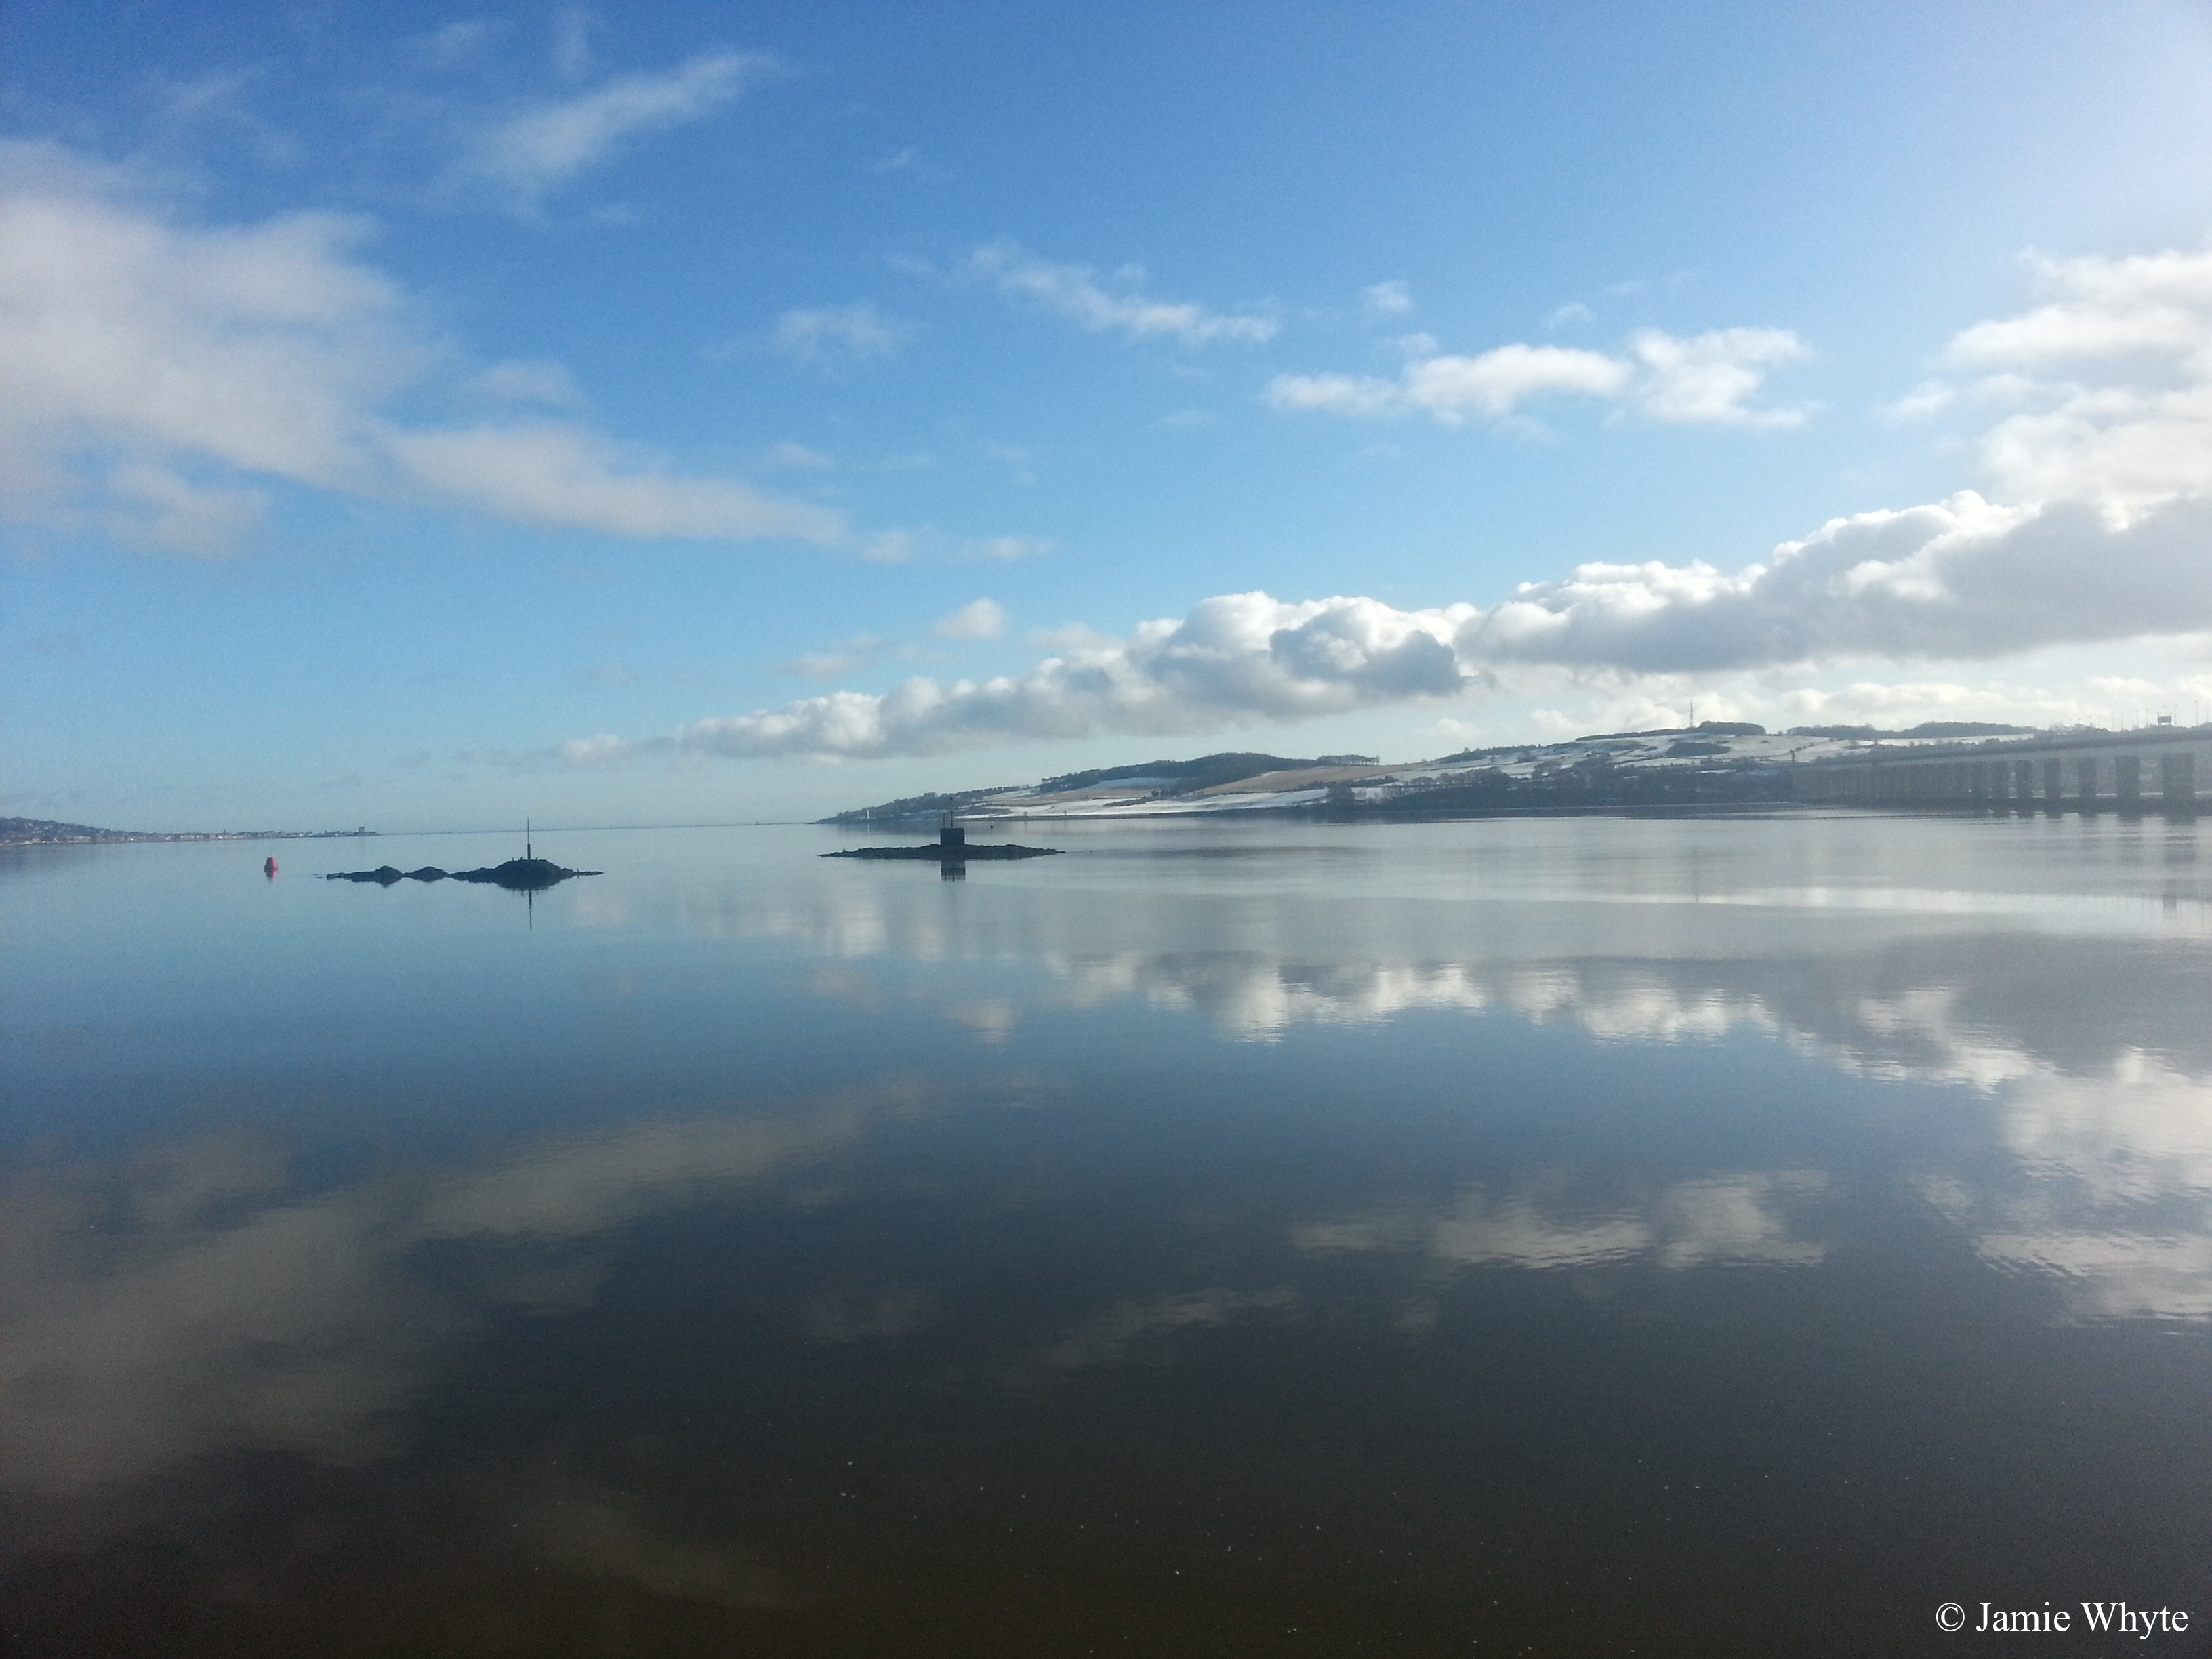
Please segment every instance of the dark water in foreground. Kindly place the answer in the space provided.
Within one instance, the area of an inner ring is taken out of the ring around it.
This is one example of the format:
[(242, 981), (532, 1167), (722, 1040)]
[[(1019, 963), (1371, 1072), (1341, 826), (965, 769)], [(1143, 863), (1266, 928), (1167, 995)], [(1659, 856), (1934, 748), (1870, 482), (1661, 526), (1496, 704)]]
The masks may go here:
[[(250, 845), (135, 846), (12, 853), (0, 865), (7, 936), (0, 1194), (0, 1649), (26, 1655), (1689, 1655), (2212, 1652), (2212, 828), (2156, 821), (1841, 818), (1335, 827), (1233, 824), (1037, 831), (1070, 856), (972, 871), (821, 861), (811, 829), (540, 835), (541, 854), (609, 873), (543, 893), (312, 882), (363, 846)], [(427, 837), (369, 842), (367, 860), (465, 867), (507, 855), (503, 841)], [(2186, 1634), (2086, 1634), (2083, 1600), (2187, 1612)], [(2074, 1609), (2069, 1632), (1978, 1634), (1983, 1604)]]

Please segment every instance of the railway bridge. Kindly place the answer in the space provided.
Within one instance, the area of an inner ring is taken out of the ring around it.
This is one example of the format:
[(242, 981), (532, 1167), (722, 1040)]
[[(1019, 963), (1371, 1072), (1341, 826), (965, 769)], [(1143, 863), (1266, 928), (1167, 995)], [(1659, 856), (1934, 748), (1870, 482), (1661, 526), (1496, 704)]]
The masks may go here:
[(1791, 770), (1797, 799), (1824, 803), (2022, 811), (2194, 811), (2212, 803), (2212, 724), (2184, 728), (2164, 725), (2120, 732), (2090, 731), (1944, 744), (1872, 744), (1851, 752), (1799, 763)]

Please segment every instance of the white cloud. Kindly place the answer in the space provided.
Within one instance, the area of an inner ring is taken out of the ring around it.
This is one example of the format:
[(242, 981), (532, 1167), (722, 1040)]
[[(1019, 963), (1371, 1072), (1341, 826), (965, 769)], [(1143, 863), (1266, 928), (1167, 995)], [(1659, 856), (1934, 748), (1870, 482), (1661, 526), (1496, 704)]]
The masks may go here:
[(1638, 404), (1650, 418), (1672, 423), (1705, 423), (1785, 428), (1802, 423), (1806, 415), (1801, 409), (1752, 409), (1746, 401), (1758, 393), (1770, 368), (1805, 359), (1810, 353), (1790, 331), (1770, 328), (1730, 328), (1683, 339), (1650, 329), (1632, 336), (1631, 350), (1648, 372), (1637, 391)]
[(1490, 609), (1464, 603), (1408, 612), (1367, 598), (1286, 603), (1257, 592), (1205, 600), (1185, 618), (1144, 623), (1125, 640), (1066, 632), (1060, 650), (1021, 677), (946, 684), (918, 678), (886, 694), (841, 691), (752, 714), (703, 720), (641, 744), (605, 738), (568, 746), (570, 760), (594, 763), (648, 752), (827, 758), (932, 754), (1000, 743), (1111, 733), (1164, 734), (1214, 731), (1461, 693), (1484, 685), (1495, 666), (1526, 664), (1639, 675), (1768, 667), (1865, 657), (1910, 659), (1990, 659), (2050, 645), (2117, 640), (2212, 627), (2212, 501), (2180, 501), (2118, 526), (2086, 505), (1998, 507), (1968, 492), (1942, 503), (1840, 520), (1732, 574), (1707, 565), (1583, 565), (1562, 581), (1527, 585)]
[[(1287, 603), (1258, 592), (1204, 600), (1185, 619), (1146, 623), (1121, 640), (1073, 630), (1028, 674), (983, 682), (914, 680), (885, 695), (843, 691), (744, 716), (702, 721), (641, 745), (609, 738), (572, 748), (572, 758), (609, 759), (646, 750), (745, 757), (917, 755), (1037, 738), (1212, 731), (1464, 692), (1508, 665), (1633, 682), (1643, 678), (1864, 661), (1954, 662), (1997, 659), (2042, 648), (2201, 634), (2212, 626), (2212, 253), (2040, 265), (2039, 279), (2057, 297), (2021, 318), (1978, 325), (1952, 345), (1952, 364), (1994, 371), (1977, 391), (2008, 401), (1984, 448), (1989, 471), (2019, 490), (2010, 503), (1964, 490), (1938, 502), (1842, 516), (1732, 572), (1711, 563), (1595, 562), (1516, 589), (1502, 601), (1406, 611), (1368, 598)], [(1686, 339), (1649, 332), (1632, 338), (1630, 358), (1519, 345), (1469, 358), (1417, 361), (1395, 382), (1326, 376), (1277, 380), (1279, 402), (1352, 413), (1508, 414), (1528, 397), (1565, 391), (1626, 399), (1654, 419), (1774, 425), (1798, 416), (1751, 404), (1765, 369), (1805, 356), (1795, 337), (1778, 330), (1727, 330)], [(1942, 711), (1944, 681), (1929, 680), (1898, 706)], [(2055, 366), (2102, 371), (2099, 384), (2037, 378)], [(1875, 701), (1857, 687), (1846, 702), (1870, 711)]]
[(775, 60), (760, 55), (721, 52), (699, 54), (665, 74), (619, 76), (593, 91), (522, 111), (479, 132), (456, 167), (459, 177), (491, 183), (527, 204), (605, 157), (623, 140), (635, 135), (662, 131), (700, 118), (732, 100), (775, 67)]
[(2091, 642), (2184, 631), (2212, 623), (2212, 562), (2202, 552), (2212, 531), (2212, 501), (2179, 502), (2118, 528), (2089, 506), (2002, 507), (1966, 491), (1944, 502), (1835, 520), (1811, 537), (1779, 546), (1769, 561), (1729, 574), (1710, 565), (1585, 564), (1563, 580), (1525, 585), (1464, 632), (1459, 647), (1471, 660), (1547, 662), (1661, 672), (1788, 664), (1857, 655), (1902, 659), (1984, 659), (2052, 644)]
[(2035, 283), (2049, 301), (2021, 315), (1979, 323), (1954, 338), (1946, 356), (1950, 368), (1984, 374), (1976, 388), (1985, 398), (2014, 407), (1982, 441), (1984, 464), (2000, 487), (2023, 498), (2094, 501), (2122, 514), (2179, 495), (2212, 491), (2212, 250), (2121, 258), (2033, 261)]
[(884, 316), (865, 301), (848, 307), (789, 310), (779, 317), (772, 341), (776, 350), (798, 361), (818, 366), (853, 363), (888, 356), (896, 351), (908, 333), (905, 325)]
[(1530, 398), (1560, 394), (1630, 402), (1650, 419), (1668, 422), (1779, 427), (1802, 423), (1802, 410), (1754, 408), (1749, 404), (1770, 368), (1809, 355), (1792, 333), (1775, 329), (1729, 329), (1683, 339), (1651, 330), (1633, 336), (1626, 357), (1582, 349), (1512, 343), (1475, 356), (1432, 355), (1434, 342), (1417, 336), (1413, 343), (1423, 349), (1395, 379), (1334, 374), (1275, 376), (1265, 397), (1279, 410), (1374, 418), (1424, 413), (1441, 424), (1457, 427), (1472, 416), (1502, 421)]
[(784, 538), (826, 543), (837, 539), (842, 528), (837, 516), (823, 509), (770, 495), (733, 480), (673, 475), (649, 459), (633, 459), (605, 439), (573, 424), (544, 422), (441, 430), (392, 431), (383, 443), (405, 479), (439, 496), (514, 521), (642, 539), (730, 540)]
[[(365, 496), (456, 503), (530, 524), (637, 538), (841, 539), (836, 515), (725, 479), (685, 476), (573, 420), (501, 421), (443, 431), (414, 427), (392, 412), (402, 398), (451, 374), (458, 351), (432, 337), (398, 286), (357, 256), (371, 227), (360, 218), (303, 213), (241, 228), (180, 227), (135, 203), (120, 182), (49, 146), (0, 145), (0, 471), (14, 516), (83, 523), (67, 504), (89, 496), (93, 516), (133, 539), (187, 551), (220, 552), (260, 520), (260, 488), (276, 482)], [(581, 396), (558, 363), (512, 361), (459, 375), (449, 389), (477, 398), (574, 408)]]
[(977, 599), (933, 623), (931, 633), (939, 639), (967, 641), (986, 641), (999, 638), (1004, 632), (1009, 617), (1004, 607), (988, 598)]
[(93, 448), (182, 450), (250, 471), (336, 487), (363, 477), (357, 415), (421, 373), (426, 349), (402, 327), (400, 295), (386, 277), (349, 258), (368, 231), (363, 221), (322, 214), (292, 215), (248, 228), (178, 233), (150, 216), (82, 193), (0, 183), (0, 377), (9, 389), (0, 406), (0, 439), (17, 458)]
[(1338, 374), (1276, 376), (1267, 388), (1267, 399), (1278, 410), (1370, 416), (1425, 413), (1442, 424), (1457, 426), (1473, 411), (1496, 419), (1510, 414), (1524, 400), (1551, 392), (1608, 398), (1621, 396), (1634, 374), (1630, 365), (1597, 352), (1513, 343), (1474, 357), (1436, 355), (1410, 362), (1396, 380)]
[(698, 721), (668, 738), (635, 745), (603, 738), (565, 747), (572, 763), (595, 764), (641, 752), (822, 758), (929, 754), (1029, 738), (1079, 737), (1104, 731), (1169, 735), (1271, 720), (1295, 719), (1459, 690), (1465, 681), (1449, 642), (1469, 609), (1405, 613), (1368, 599), (1283, 604), (1261, 592), (1206, 599), (1183, 619), (1145, 623), (1128, 638), (1074, 646), (1020, 677), (945, 684), (918, 677), (884, 696), (840, 691), (757, 714)]
[(1114, 293), (1098, 284), (1090, 266), (1052, 264), (1030, 255), (1012, 242), (999, 242), (977, 250), (969, 258), (969, 270), (992, 281), (1003, 291), (1024, 297), (1091, 331), (1117, 331), (1133, 340), (1170, 339), (1186, 346), (1225, 343), (1259, 343), (1272, 339), (1279, 330), (1275, 320), (1261, 315), (1218, 313), (1195, 303), (1160, 301), (1135, 293)]
[(1401, 278), (1373, 283), (1362, 290), (1362, 302), (1369, 313), (1380, 317), (1394, 317), (1409, 313), (1415, 307), (1408, 283)]
[(2032, 259), (2037, 286), (2054, 296), (2051, 302), (2018, 317), (1984, 322), (1962, 332), (1949, 347), (1948, 360), (1962, 368), (2033, 368), (2133, 356), (2184, 360), (2196, 376), (2212, 378), (2212, 252), (2168, 252), (2120, 258)]

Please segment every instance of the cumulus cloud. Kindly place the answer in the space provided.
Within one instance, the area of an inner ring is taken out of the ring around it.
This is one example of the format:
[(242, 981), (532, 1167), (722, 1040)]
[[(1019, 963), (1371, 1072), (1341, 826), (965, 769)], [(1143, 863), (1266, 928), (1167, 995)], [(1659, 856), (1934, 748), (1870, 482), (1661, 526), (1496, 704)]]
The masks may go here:
[(1490, 608), (1464, 603), (1411, 612), (1359, 597), (1289, 603), (1255, 592), (1205, 600), (1183, 619), (1146, 623), (1125, 639), (1077, 635), (1023, 677), (946, 683), (917, 678), (886, 694), (839, 691), (752, 714), (702, 720), (643, 744), (603, 737), (568, 745), (571, 762), (594, 764), (646, 753), (829, 758), (933, 754), (999, 743), (1104, 733), (1181, 734), (1304, 718), (1477, 690), (1505, 664), (1650, 674), (1778, 666), (1868, 656), (1901, 659), (1990, 659), (2053, 644), (2114, 640), (2212, 627), (2212, 501), (2179, 501), (2118, 525), (2087, 504), (1996, 507), (1968, 491), (1942, 503), (1842, 519), (1735, 573), (1702, 564), (1585, 564), (1560, 581), (1527, 585)]
[(1222, 343), (1261, 343), (1273, 338), (1278, 323), (1264, 315), (1218, 313), (1194, 302), (1164, 302), (1131, 290), (1142, 273), (1129, 272), (1120, 293), (1100, 285), (1091, 267), (1045, 262), (1007, 240), (978, 249), (968, 261), (970, 272), (990, 280), (1004, 292), (1023, 297), (1092, 331), (1120, 333), (1133, 340), (1167, 339), (1188, 347)]
[[(2039, 264), (2044, 302), (2019, 317), (1977, 324), (1949, 347), (1949, 365), (2001, 377), (2012, 404), (1984, 446), (1987, 470), (2014, 491), (2010, 501), (1964, 490), (1939, 501), (1839, 517), (1751, 564), (1592, 562), (1499, 599), (1410, 611), (1360, 597), (1289, 602), (1260, 592), (1222, 596), (1117, 639), (1073, 629), (1028, 674), (981, 682), (915, 679), (886, 694), (842, 691), (746, 715), (702, 721), (641, 744), (611, 737), (571, 745), (572, 760), (611, 760), (644, 751), (818, 758), (921, 754), (1040, 738), (1209, 732), (1471, 691), (1507, 665), (1621, 679), (1861, 661), (1986, 662), (2043, 648), (2212, 631), (2212, 252)], [(1793, 416), (1751, 404), (1765, 370), (1804, 355), (1795, 337), (1777, 330), (1727, 330), (1686, 340), (1650, 332), (1632, 337), (1627, 356), (1514, 345), (1474, 358), (1416, 360), (1398, 380), (1279, 379), (1278, 402), (1348, 414), (1503, 415), (1537, 395), (1577, 392), (1629, 401), (1655, 419), (1775, 425)]]
[(1462, 425), (1470, 416), (1502, 420), (1533, 398), (1566, 394), (1630, 404), (1650, 419), (1665, 422), (1781, 427), (1802, 423), (1802, 410), (1756, 408), (1751, 404), (1770, 369), (1809, 355), (1793, 333), (1779, 329), (1735, 328), (1683, 338), (1650, 330), (1632, 337), (1626, 356), (1580, 349), (1512, 343), (1472, 356), (1435, 353), (1435, 342), (1421, 336), (1407, 343), (1418, 349), (1396, 379), (1338, 374), (1276, 375), (1267, 385), (1266, 398), (1278, 410), (1376, 418), (1420, 414), (1447, 426)]
[(1587, 564), (1560, 581), (1525, 585), (1463, 632), (1459, 648), (1475, 660), (1546, 662), (1662, 672), (1783, 665), (1863, 654), (1900, 659), (1990, 659), (2052, 644), (2092, 642), (2191, 630), (2212, 623), (2212, 562), (2203, 554), (2212, 532), (2212, 501), (2179, 501), (2118, 526), (2088, 504), (2002, 507), (1965, 491), (1944, 502), (1838, 519), (1805, 539), (1782, 544), (1768, 561), (1729, 574), (1706, 564)]
[(523, 109), (478, 132), (456, 167), (457, 179), (491, 184), (526, 205), (605, 157), (627, 138), (681, 125), (711, 113), (775, 69), (775, 59), (755, 54), (720, 52), (699, 54), (665, 74), (623, 76), (575, 97)]
[(1809, 352), (1791, 331), (1781, 329), (1738, 327), (1680, 339), (1652, 329), (1632, 336), (1631, 352), (1646, 371), (1636, 391), (1638, 404), (1650, 418), (1672, 423), (1704, 423), (1784, 428), (1801, 424), (1806, 417), (1802, 409), (1753, 409), (1747, 401), (1759, 392), (1769, 369), (1805, 359)]
[(726, 479), (687, 476), (573, 419), (505, 420), (441, 430), (409, 423), (399, 411), (407, 395), (438, 385), (479, 399), (573, 409), (580, 395), (559, 364), (518, 361), (454, 376), (458, 352), (423, 327), (409, 297), (358, 252), (373, 228), (357, 216), (298, 213), (244, 227), (180, 226), (133, 199), (125, 185), (49, 145), (0, 145), (0, 485), (17, 517), (49, 517), (88, 498), (92, 519), (133, 542), (189, 552), (222, 552), (261, 520), (263, 489), (273, 483), (464, 507), (519, 522), (633, 538), (839, 539), (845, 532), (834, 514)]
[(1182, 620), (1145, 623), (1128, 638), (1077, 643), (1020, 677), (945, 683), (918, 677), (884, 696), (841, 690), (755, 714), (696, 721), (668, 738), (637, 744), (608, 737), (566, 744), (564, 754), (574, 764), (604, 763), (651, 751), (742, 758), (772, 757), (828, 758), (930, 754), (1020, 739), (1078, 737), (1103, 731), (1170, 735), (1272, 720), (1297, 719), (1459, 690), (1466, 681), (1449, 641), (1472, 608), (1406, 613), (1370, 599), (1332, 599), (1287, 605), (1260, 592), (1206, 599)]
[(2015, 408), (1984, 437), (1982, 455), (1991, 478), (2021, 498), (2094, 501), (2122, 513), (2184, 495), (2212, 491), (2212, 249), (2120, 258), (2032, 261), (2033, 279), (2045, 302), (2016, 317), (1984, 321), (1962, 332), (1948, 346), (1947, 366), (1981, 375), (1978, 390)]
[(796, 361), (817, 366), (851, 364), (886, 356), (896, 351), (907, 335), (905, 326), (883, 315), (873, 305), (864, 301), (843, 307), (802, 308), (787, 311), (779, 318), (772, 337), (775, 350)]

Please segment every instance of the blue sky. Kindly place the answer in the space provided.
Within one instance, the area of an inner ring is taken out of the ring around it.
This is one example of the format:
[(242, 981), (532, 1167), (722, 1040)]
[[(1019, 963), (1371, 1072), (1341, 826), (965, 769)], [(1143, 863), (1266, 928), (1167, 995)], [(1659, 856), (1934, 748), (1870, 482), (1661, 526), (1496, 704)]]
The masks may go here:
[(146, 828), (693, 822), (801, 817), (900, 793), (1229, 746), (1414, 758), (1503, 740), (1724, 715), (1783, 724), (1960, 717), (2111, 723), (2212, 708), (2212, 13), (2183, 4), (758, 6), (11, 4), (0, 11), (0, 484), (4, 507), (5, 812)]

